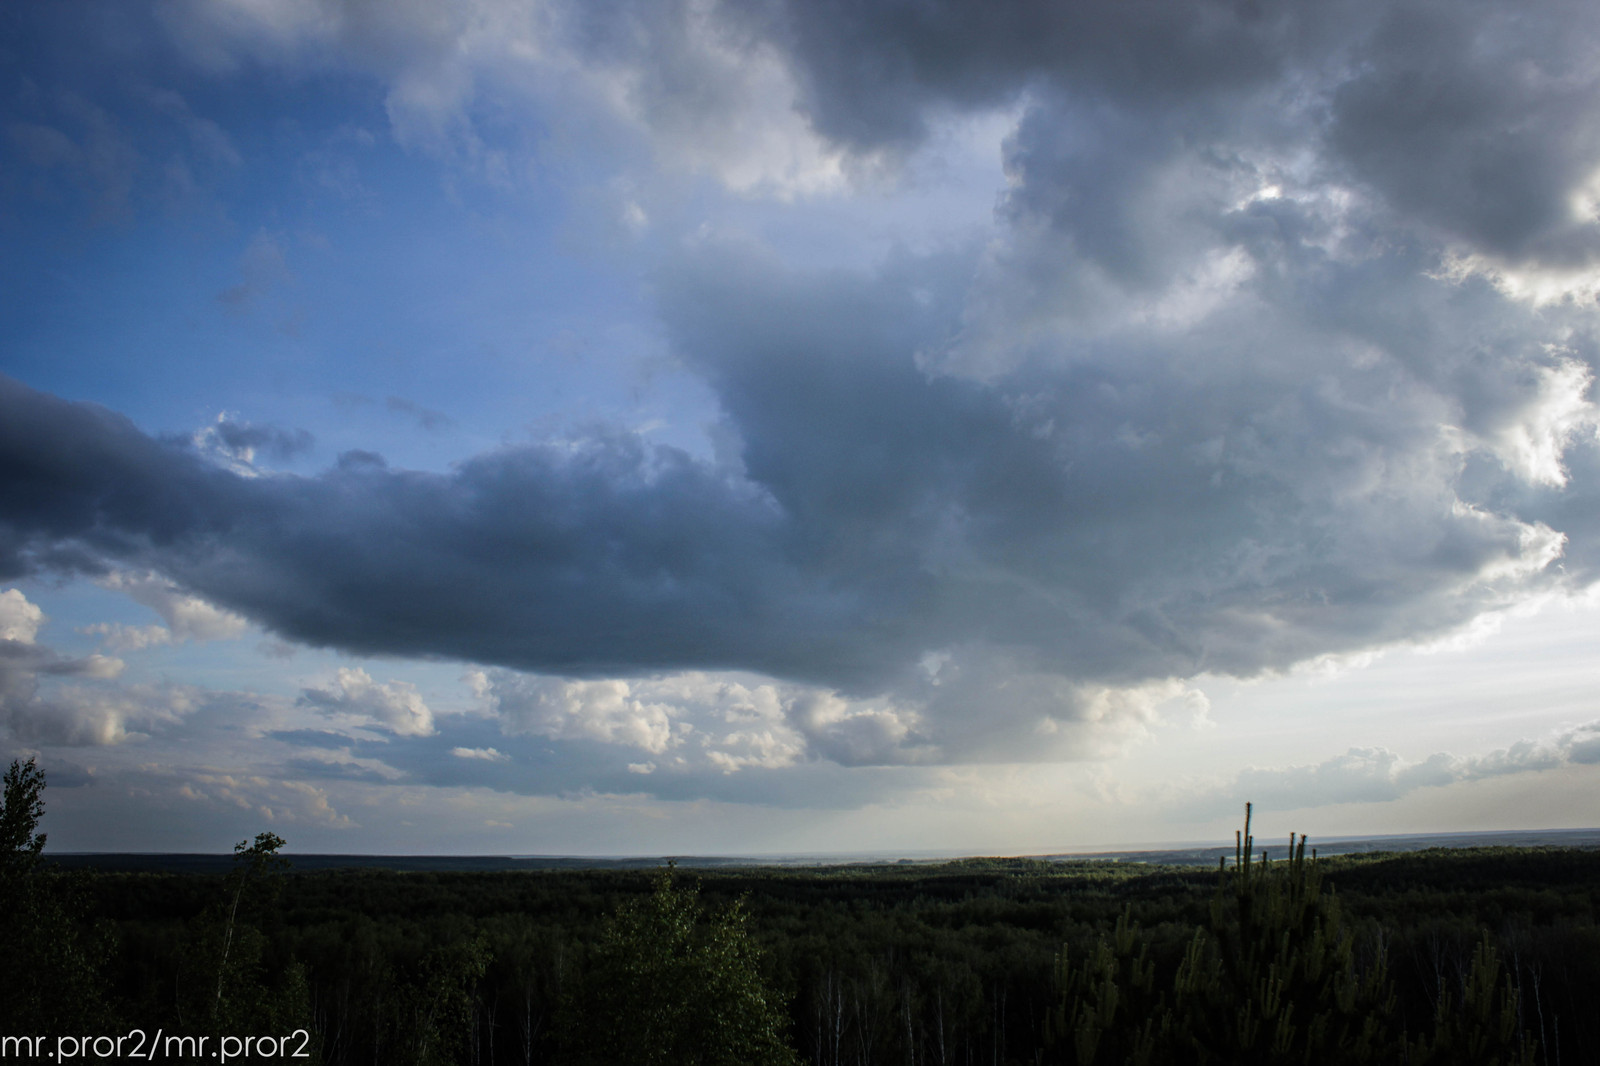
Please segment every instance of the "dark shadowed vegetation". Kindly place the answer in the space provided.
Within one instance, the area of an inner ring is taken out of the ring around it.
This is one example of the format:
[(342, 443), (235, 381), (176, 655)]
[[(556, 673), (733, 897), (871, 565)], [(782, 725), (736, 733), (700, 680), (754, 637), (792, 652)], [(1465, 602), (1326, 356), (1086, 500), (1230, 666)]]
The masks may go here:
[(1011, 859), (796, 869), (748, 868), (697, 872), (575, 869), (509, 873), (284, 870), (271, 833), (240, 844), (230, 874), (58, 871), (41, 858), (34, 831), (12, 832), (10, 812), (39, 798), (37, 770), (20, 765), (6, 778), (5, 933), (9, 951), (0, 1033), (145, 1029), (216, 1035), (305, 1031), (310, 1061), (333, 1064), (732, 1063), (898, 1064), (1109, 1063), (1574, 1063), (1594, 1061), (1600, 1044), (1599, 850), (1497, 848), (1317, 858), (1298, 840), (1284, 859), (1267, 862), (1245, 833), (1223, 869)]

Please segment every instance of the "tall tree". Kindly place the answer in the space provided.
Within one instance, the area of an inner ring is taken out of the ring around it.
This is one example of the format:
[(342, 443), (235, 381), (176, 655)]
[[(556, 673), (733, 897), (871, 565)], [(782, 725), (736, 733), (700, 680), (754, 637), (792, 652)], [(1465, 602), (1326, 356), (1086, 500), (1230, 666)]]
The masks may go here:
[(35, 832), (44, 812), (42, 793), (45, 786), (45, 776), (31, 757), (25, 764), (15, 759), (4, 775), (3, 805), (0, 809), (0, 865), (6, 874), (28, 870), (36, 864), (46, 842), (46, 834)]
[(0, 943), (5, 944), (4, 965), (0, 965), (0, 1033), (61, 1032), (99, 1026), (105, 1017), (97, 965), (102, 947), (81, 929), (75, 909), (69, 905), (69, 879), (44, 867), (40, 860), (47, 834), (37, 831), (45, 810), (42, 795), (47, 781), (32, 757), (25, 763), (14, 759), (3, 778), (3, 806), (0, 810)]
[(702, 906), (696, 889), (677, 886), (670, 868), (658, 875), (651, 896), (623, 904), (606, 923), (582, 980), (564, 1004), (563, 1032), (567, 1061), (576, 1066), (629, 1063), (639, 1066), (798, 1066), (798, 1058), (783, 1037), (785, 1017), (779, 998), (761, 978), (758, 951), (748, 931), (748, 915), (740, 903), (709, 915)]
[(286, 841), (269, 831), (236, 845), (233, 868), (225, 882), (223, 895), (198, 919), (176, 983), (178, 1021), (191, 1029), (220, 1034), (287, 1032), (310, 1027), (309, 991), (304, 967), (263, 931), (262, 925), (275, 917), (273, 904), (289, 861), (278, 853)]

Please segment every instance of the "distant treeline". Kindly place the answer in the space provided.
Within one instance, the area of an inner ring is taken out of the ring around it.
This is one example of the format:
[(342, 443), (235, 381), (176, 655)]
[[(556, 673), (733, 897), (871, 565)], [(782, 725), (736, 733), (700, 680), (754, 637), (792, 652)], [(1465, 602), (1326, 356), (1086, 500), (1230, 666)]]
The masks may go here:
[(588, 870), (505, 873), (285, 872), (278, 863), (278, 839), (263, 833), (226, 876), (9, 867), (3, 879), (6, 964), (0, 975), (0, 1036), (33, 1032), (305, 1035), (310, 1061), (343, 1064), (465, 1063), (799, 1062), (825, 1064), (1240, 1062), (1582, 1063), (1600, 1061), (1600, 933), (1595, 922), (1600, 850), (1498, 848), (1227, 864), (1227, 870), (998, 859), (927, 865), (661, 872)]

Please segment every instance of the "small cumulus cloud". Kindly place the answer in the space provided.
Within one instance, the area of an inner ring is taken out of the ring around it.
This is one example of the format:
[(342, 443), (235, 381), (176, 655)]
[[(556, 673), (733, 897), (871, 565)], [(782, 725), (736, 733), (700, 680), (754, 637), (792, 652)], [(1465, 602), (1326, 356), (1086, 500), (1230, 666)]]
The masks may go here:
[(710, 739), (706, 747), (706, 758), (716, 767), (727, 774), (748, 768), (775, 769), (791, 765), (806, 756), (808, 749), (804, 736), (797, 730), (781, 723), (765, 727), (739, 728)]
[[(722, 774), (750, 767), (779, 768), (808, 757), (808, 734), (796, 721), (808, 717), (795, 687), (760, 683), (757, 679), (697, 672), (629, 680), (573, 681), (494, 670), (469, 672), (468, 677), (508, 735), (538, 735), (552, 740), (595, 741), (672, 758), (626, 763), (628, 772), (648, 775), (664, 765), (691, 775), (707, 768)], [(868, 713), (841, 702), (838, 711), (815, 728), (824, 739), (851, 728), (865, 732), (845, 720)], [(859, 738), (858, 748), (870, 743)]]
[(503, 753), (492, 747), (484, 748), (470, 748), (457, 746), (451, 749), (450, 754), (456, 758), (492, 762), (505, 762), (510, 761), (510, 756)]
[(403, 681), (377, 682), (364, 669), (340, 667), (331, 684), (322, 687), (302, 689), (296, 704), (335, 717), (346, 717), (358, 723), (372, 724), (400, 736), (427, 736), (434, 732), (433, 714), (412, 683)]
[(309, 451), (314, 445), (315, 438), (305, 429), (288, 430), (275, 426), (240, 421), (228, 412), (218, 414), (214, 423), (196, 432), (193, 437), (194, 445), (201, 453), (218, 459), (222, 464), (239, 473), (247, 475), (254, 472), (258, 453), (279, 462), (285, 461)]
[(39, 606), (30, 602), (20, 590), (13, 588), (0, 593), (0, 640), (11, 641), (23, 644), (33, 644), (38, 631), (45, 621), (45, 615)]
[(132, 626), (120, 623), (97, 623), (77, 628), (78, 632), (88, 635), (97, 635), (102, 638), (104, 646), (115, 652), (137, 651), (173, 644), (172, 630), (158, 625)]
[(118, 658), (97, 654), (81, 657), (65, 656), (35, 640), (46, 616), (16, 588), (0, 593), (0, 678), (0, 725), (15, 741), (76, 746), (115, 745), (147, 735), (147, 730), (175, 724), (198, 708), (198, 689), (170, 684), (121, 686), (109, 684), (122, 675), (126, 664)]
[(833, 693), (817, 692), (803, 695), (794, 701), (789, 710), (789, 718), (807, 739), (809, 747), (823, 757), (845, 766), (876, 765), (909, 761), (915, 754), (906, 750), (915, 746), (920, 716), (915, 710), (877, 702), (863, 703), (847, 700)]
[(123, 661), (98, 654), (84, 658), (67, 658), (41, 645), (0, 645), (0, 725), (14, 738), (25, 742), (79, 746), (107, 746), (145, 737), (153, 730), (174, 725), (199, 708), (201, 692), (193, 687), (167, 684), (108, 685), (123, 672)]
[(676, 741), (672, 718), (676, 708), (668, 704), (639, 698), (627, 680), (575, 681), (518, 675), (500, 672), (492, 677), (491, 701), (507, 734), (532, 734), (557, 739), (588, 739), (634, 747), (653, 753), (663, 752)]

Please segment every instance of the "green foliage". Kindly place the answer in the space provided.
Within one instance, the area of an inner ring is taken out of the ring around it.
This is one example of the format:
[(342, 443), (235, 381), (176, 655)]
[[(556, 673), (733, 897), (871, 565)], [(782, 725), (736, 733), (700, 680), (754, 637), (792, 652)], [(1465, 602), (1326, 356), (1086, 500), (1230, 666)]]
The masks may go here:
[(42, 793), (45, 786), (45, 776), (31, 757), (25, 764), (15, 759), (4, 775), (3, 805), (0, 809), (0, 876), (9, 876), (29, 870), (36, 864), (46, 842), (46, 834), (34, 832), (44, 812)]
[(581, 983), (564, 1002), (561, 1024), (566, 1060), (574, 1066), (609, 1066), (617, 1063), (698, 1066), (788, 1066), (800, 1061), (783, 1040), (784, 1020), (779, 1001), (760, 976), (758, 953), (749, 935), (746, 908), (738, 902), (712, 915), (703, 911), (697, 890), (675, 886), (671, 870), (660, 873), (650, 896), (624, 903), (604, 925)]
[(1071, 964), (1069, 948), (1063, 947), (1056, 960), (1055, 979), (1062, 996), (1045, 1018), (1046, 1043), (1070, 1045), (1070, 1061), (1080, 1064), (1109, 1063), (1150, 1064), (1171, 1038), (1172, 1015), (1166, 990), (1158, 988), (1149, 943), (1132, 921), (1130, 906), (1125, 909), (1110, 937), (1102, 937), (1076, 966)]
[(1412, 1061), (1422, 1066), (1470, 1063), (1486, 1066), (1533, 1066), (1534, 1042), (1522, 1032), (1519, 1016), (1519, 997), (1487, 937), (1475, 949), (1471, 966), (1461, 986), (1459, 1002), (1448, 989), (1441, 989), (1438, 998), (1434, 1031), (1419, 1038), (1412, 1047)]
[[(242, 941), (259, 937), (255, 930), (240, 927), (239, 914), (246, 890), (254, 881), (258, 886), (271, 875), (287, 868), (287, 860), (277, 854), (286, 842), (281, 838), (268, 832), (258, 834), (253, 844), (242, 841), (234, 847), (235, 867), (229, 878), (231, 900), (223, 927), (218, 955), (216, 989), (212, 1010), (213, 1020), (220, 1021), (235, 1010), (225, 1010), (224, 997), (231, 984), (245, 983), (241, 976), (251, 971), (250, 963), (259, 959), (259, 945), (252, 943), (248, 951), (242, 942), (238, 956), (233, 953), (236, 937)], [(242, 997), (235, 995), (231, 997), (230, 1007)]]
[(1198, 1062), (1365, 1063), (1393, 1061), (1404, 1040), (1392, 1023), (1394, 1000), (1382, 954), (1358, 965), (1353, 931), (1345, 922), (1337, 896), (1324, 890), (1318, 862), (1305, 856), (1306, 838), (1292, 839), (1286, 863), (1254, 862), (1248, 804), (1245, 826), (1237, 838), (1235, 865), (1220, 870), (1208, 936), (1198, 935), (1176, 978), (1179, 1043), (1192, 1049)]
[[(1275, 1051), (1237, 1052), (1240, 1007), (1227, 968), (1284, 974), (1274, 995), (1292, 1003), (1293, 1036), (1302, 1032), (1310, 958), (1394, 993), (1373, 1041), (1396, 1063), (1524, 1062), (1523, 1032), (1538, 1063), (1591, 1062), (1600, 1043), (1600, 911), (1600, 849), (1487, 849), (1300, 859), (1210, 869), (1127, 862), (992, 859), (937, 863), (705, 870), (691, 892), (689, 945), (702, 941), (735, 903), (766, 1004), (786, 1021), (802, 1060), (824, 1066), (883, 1064), (1270, 1061)], [(119, 1022), (65, 1031), (165, 1026), (170, 1031), (206, 1032), (228, 906), (240, 896), (234, 950), (240, 971), (223, 998), (241, 1009), (298, 1004), (293, 1010), (229, 1023), (259, 1032), (312, 1031), (314, 1060), (330, 1066), (387, 1066), (424, 1061), (529, 1066), (571, 1058), (622, 1061), (651, 1061), (609, 1031), (633, 1024), (652, 992), (628, 993), (617, 951), (602, 942), (653, 939), (656, 882), (634, 869), (598, 868), (488, 872), (349, 869), (243, 879), (213, 873), (96, 872), (82, 883), (88, 909), (118, 933), (103, 973), (116, 998)], [(698, 969), (660, 963), (658, 985), (694, 986)], [(1339, 1061), (1336, 1033), (1311, 1061)], [(1247, 936), (1237, 893), (1251, 892)], [(1260, 849), (1242, 835), (1231, 860)]]
[(4, 776), (4, 807), (0, 811), (0, 942), (5, 945), (4, 964), (0, 966), (0, 1034), (36, 1031), (61, 1031), (99, 1024), (105, 1017), (99, 976), (105, 952), (99, 940), (80, 926), (74, 880), (43, 867), (40, 859), (47, 835), (36, 831), (44, 812), (45, 777), (32, 758), (25, 763), (14, 760)]
[(473, 1045), (471, 1035), (476, 1013), (476, 990), (490, 959), (487, 943), (481, 936), (437, 947), (423, 956), (412, 981), (403, 985), (397, 998), (398, 1030), (401, 1038), (397, 1043), (395, 1059), (406, 1066), (438, 1066), (462, 1060)]
[(285, 1033), (309, 1026), (309, 987), (304, 967), (292, 958), (274, 958), (272, 941), (261, 926), (270, 920), (288, 861), (278, 854), (286, 841), (271, 832), (258, 834), (252, 842), (241, 841), (234, 849), (234, 867), (223, 883), (223, 892), (195, 922), (175, 980), (177, 1022), (190, 1032), (230, 1035), (245, 1033)]
[(1314, 855), (1307, 859), (1305, 837), (1291, 838), (1286, 862), (1255, 861), (1248, 804), (1244, 829), (1237, 835), (1234, 865), (1221, 864), (1207, 924), (1198, 929), (1168, 982), (1159, 980), (1148, 937), (1133, 922), (1130, 904), (1109, 937), (1103, 936), (1076, 965), (1065, 947), (1058, 956), (1055, 979), (1059, 1000), (1046, 1018), (1045, 1037), (1061, 1061), (1077, 1064), (1183, 1062), (1203, 1064), (1370, 1064), (1395, 1062), (1471, 1066), (1532, 1066), (1533, 1042), (1521, 1029), (1518, 994), (1489, 941), (1481, 941), (1456, 1001), (1443, 986), (1438, 990), (1433, 1030), (1411, 1038), (1397, 1016), (1395, 993), (1384, 952), (1375, 946), (1363, 956), (1337, 896), (1323, 885), (1323, 872)]

